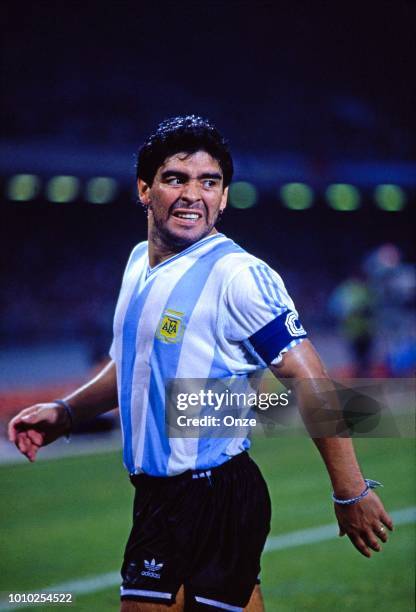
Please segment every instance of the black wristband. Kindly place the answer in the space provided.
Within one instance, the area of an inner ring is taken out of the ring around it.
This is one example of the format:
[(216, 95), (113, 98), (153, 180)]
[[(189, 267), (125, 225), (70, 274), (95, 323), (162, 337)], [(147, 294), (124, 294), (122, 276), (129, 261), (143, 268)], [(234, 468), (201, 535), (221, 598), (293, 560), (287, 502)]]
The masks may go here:
[(71, 407), (67, 401), (62, 399), (56, 399), (52, 402), (58, 404), (63, 407), (69, 419), (70, 423), (68, 434), (72, 432), (74, 423), (74, 419), (73, 412)]

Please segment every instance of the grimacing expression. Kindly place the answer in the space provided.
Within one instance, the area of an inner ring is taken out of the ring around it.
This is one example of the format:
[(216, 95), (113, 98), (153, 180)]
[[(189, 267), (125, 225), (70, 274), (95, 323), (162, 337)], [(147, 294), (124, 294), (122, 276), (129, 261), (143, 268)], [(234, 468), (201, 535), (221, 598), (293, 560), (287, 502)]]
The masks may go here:
[(223, 187), (223, 175), (219, 163), (208, 153), (204, 151), (198, 151), (194, 153), (178, 153), (167, 158), (159, 168), (150, 187), (143, 179), (138, 179), (138, 189), (141, 202), (147, 207), (150, 235), (162, 240), (164, 244), (168, 246), (184, 248), (194, 243), (213, 232), (214, 226), (220, 214), (226, 206), (228, 189)]

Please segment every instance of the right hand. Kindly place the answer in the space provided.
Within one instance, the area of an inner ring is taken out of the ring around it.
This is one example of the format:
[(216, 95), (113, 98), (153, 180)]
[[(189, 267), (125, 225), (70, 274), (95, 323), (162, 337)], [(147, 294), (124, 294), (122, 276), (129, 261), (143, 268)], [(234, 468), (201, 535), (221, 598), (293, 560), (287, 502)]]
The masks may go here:
[(8, 436), (10, 441), (14, 443), (21, 453), (27, 457), (31, 462), (35, 461), (36, 455), (38, 451), (41, 447), (49, 444), (69, 431), (70, 427), (69, 417), (63, 407), (53, 402), (33, 405), (27, 408), (18, 413), (10, 422), (8, 426)]

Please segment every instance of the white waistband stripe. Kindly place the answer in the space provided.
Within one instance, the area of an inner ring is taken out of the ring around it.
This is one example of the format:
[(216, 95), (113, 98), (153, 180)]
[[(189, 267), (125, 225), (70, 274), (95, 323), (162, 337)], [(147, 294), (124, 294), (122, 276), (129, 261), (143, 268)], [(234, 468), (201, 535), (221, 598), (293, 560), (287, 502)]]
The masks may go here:
[(130, 596), (128, 595), (137, 596), (143, 596), (164, 599), (172, 599), (172, 593), (166, 593), (149, 590), (135, 589), (126, 589), (122, 587), (120, 589), (121, 596)]
[(207, 605), (231, 612), (243, 612), (243, 608), (241, 607), (233, 606), (225, 603), (210, 599), (198, 596), (195, 596), (196, 601), (200, 603), (203, 603)]

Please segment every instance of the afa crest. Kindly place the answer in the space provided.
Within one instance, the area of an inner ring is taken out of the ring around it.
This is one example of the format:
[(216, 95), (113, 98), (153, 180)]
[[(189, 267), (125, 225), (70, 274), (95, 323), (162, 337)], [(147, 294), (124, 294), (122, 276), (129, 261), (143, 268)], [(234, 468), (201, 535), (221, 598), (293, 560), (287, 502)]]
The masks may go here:
[(161, 341), (165, 343), (178, 343), (181, 339), (183, 335), (185, 327), (184, 320), (183, 322), (184, 313), (176, 311), (170, 309), (166, 309), (163, 314), (159, 323), (156, 333), (156, 337)]

